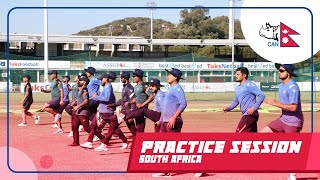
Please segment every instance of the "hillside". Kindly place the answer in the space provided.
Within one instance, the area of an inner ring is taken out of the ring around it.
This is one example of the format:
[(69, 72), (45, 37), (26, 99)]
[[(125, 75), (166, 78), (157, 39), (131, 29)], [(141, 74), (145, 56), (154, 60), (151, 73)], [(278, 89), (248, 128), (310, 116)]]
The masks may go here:
[[(76, 35), (90, 35), (95, 36), (93, 35), (104, 36), (111, 36), (111, 31), (113, 36), (138, 36), (146, 38), (150, 38), (150, 23), (150, 18), (138, 17), (129, 17), (131, 18), (126, 18), (118, 20), (116, 20), (106, 24), (86, 30), (81, 31)], [(175, 25), (173, 23), (160, 19), (154, 19), (153, 22), (153, 37), (156, 38), (161, 38), (163, 37), (165, 32), (171, 29), (175, 29)]]
[[(153, 19), (153, 38), (186, 39), (227, 39), (228, 37), (229, 20), (227, 16), (220, 16), (212, 18), (208, 15), (210, 9), (200, 8), (198, 9), (190, 9), (192, 10), (185, 9), (180, 11), (180, 20), (179, 24), (175, 24), (165, 20), (161, 19)], [(150, 38), (150, 18), (138, 17), (129, 17), (122, 19), (113, 21), (109, 23), (96, 27), (87, 30), (83, 30), (77, 33), (77, 35), (81, 35), (114, 36), (138, 36), (146, 38)], [(243, 38), (240, 22), (239, 20), (235, 20), (235, 38)]]

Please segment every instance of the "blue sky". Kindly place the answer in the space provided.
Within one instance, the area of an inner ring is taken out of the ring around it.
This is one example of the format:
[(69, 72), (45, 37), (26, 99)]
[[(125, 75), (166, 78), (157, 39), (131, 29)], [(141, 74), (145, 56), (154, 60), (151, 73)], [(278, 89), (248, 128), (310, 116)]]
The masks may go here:
[[(97, 26), (111, 22), (111, 21), (128, 17), (150, 17), (150, 11), (146, 9), (116, 9), (108, 10), (104, 9), (94, 10), (93, 9), (71, 10), (64, 9), (62, 10), (49, 10), (49, 34), (56, 35), (71, 34)], [(43, 34), (43, 10), (28, 9), (24, 10), (19, 9), (13, 11), (10, 15), (10, 33)], [(48, 0), (48, 6), (55, 7), (91, 7), (95, 6), (98, 7), (146, 7), (147, 2), (151, 2), (153, 0)], [(197, 5), (200, 5), (208, 7), (229, 7), (229, 0), (160, 0), (154, 0), (158, 7), (193, 7)], [(44, 5), (43, 0), (2, 0), (0, 3), (0, 22), (1, 20), (0, 32), (6, 33), (7, 14), (10, 9), (14, 7), (39, 7)], [(174, 23), (178, 23), (180, 18), (179, 13), (181, 9), (159, 9), (154, 12), (154, 18), (158, 18), (170, 21)], [(210, 9), (210, 16), (213, 17), (223, 15), (229, 15), (229, 9)], [(236, 0), (236, 6), (241, 6), (241, 1)], [(236, 10), (236, 18), (239, 18), (239, 10)]]

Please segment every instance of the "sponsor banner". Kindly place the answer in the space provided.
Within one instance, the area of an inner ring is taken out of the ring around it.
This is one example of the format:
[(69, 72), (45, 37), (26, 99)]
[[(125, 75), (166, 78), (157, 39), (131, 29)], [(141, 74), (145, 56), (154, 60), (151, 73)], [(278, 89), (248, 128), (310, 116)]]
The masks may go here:
[[(9, 63), (9, 68), (12, 69), (44, 69), (45, 64), (44, 61), (34, 60), (10, 60)], [(48, 61), (48, 68), (51, 69), (70, 69), (70, 61)], [(6, 68), (6, 60), (1, 60), (0, 63), (0, 68)]]
[[(0, 82), (0, 92), (6, 92), (7, 90), (7, 82)], [(12, 92), (12, 82), (9, 82), (9, 92)]]
[(194, 83), (193, 86), (189, 86), (193, 88), (193, 92), (224, 92), (226, 91), (226, 87), (225, 85), (227, 84), (223, 83)]
[(6, 65), (7, 61), (5, 60), (0, 60), (0, 68), (6, 68)]
[[(186, 92), (204, 93), (217, 92), (226, 92), (227, 90), (234, 91), (235, 91), (235, 87), (235, 83), (180, 83), (181, 86), (185, 93)], [(160, 83), (164, 85), (165, 86), (160, 89), (165, 92), (170, 88), (170, 85), (166, 83)], [(232, 90), (231, 90), (230, 86), (234, 87)]]
[[(234, 92), (236, 87), (239, 83), (225, 82), (227, 83), (180, 83), (181, 86), (183, 90), (187, 93), (191, 92), (198, 93), (204, 93), (225, 92)], [(261, 88), (262, 91), (278, 91), (278, 87), (279, 83), (265, 83), (255, 82), (257, 86)], [(47, 89), (50, 88), (50, 83), (33, 83), (31, 82), (33, 92), (40, 92), (41, 88)], [(300, 86), (300, 91), (309, 91), (311, 90), (311, 86), (310, 82), (298, 82), (299, 88)], [(123, 87), (122, 83), (112, 83), (113, 88), (115, 93), (116, 92), (122, 92)], [(165, 86), (160, 88), (164, 92), (166, 92), (170, 87), (171, 86), (167, 83), (160, 83)], [(320, 89), (320, 82), (316, 82), (315, 85), (314, 91), (319, 91)], [(25, 84), (21, 83), (20, 89), (22, 93), (23, 92)], [(137, 85), (134, 83), (130, 83), (134, 86)], [(71, 86), (75, 83), (69, 83)], [(102, 86), (101, 89), (102, 91)]]
[[(314, 91), (320, 91), (320, 82), (315, 82), (314, 89)], [(310, 89), (311, 89), (311, 88), (310, 87)]]
[[(41, 89), (47, 90), (50, 89), (51, 83), (36, 83), (30, 82), (31, 86), (33, 92), (38, 93), (36, 92), (41, 92)], [(23, 93), (24, 93), (25, 83), (21, 83), (20, 86), (20, 92)], [(76, 83), (69, 83), (71, 87)]]
[[(50, 85), (52, 84), (48, 83), (34, 83), (30, 82), (31, 86), (33, 92), (41, 92), (41, 89), (47, 90), (50, 89)], [(21, 83), (20, 90), (20, 92), (24, 93), (25, 83)]]
[[(300, 89), (300, 91), (311, 91), (311, 82), (297, 82), (298, 85)], [(316, 91), (320, 91), (320, 82), (314, 82), (313, 90)]]
[(279, 89), (279, 84), (281, 83), (277, 82), (272, 82), (268, 83), (264, 82), (261, 82), (260, 85), (260, 89), (263, 91), (278, 91)]
[[(229, 83), (180, 83), (181, 86), (185, 92), (225, 92), (227, 84)], [(45, 89), (49, 89), (50, 87), (50, 83), (32, 83), (31, 81), (31, 84), (33, 92), (41, 92), (41, 88)], [(112, 85), (115, 93), (116, 92), (122, 92), (123, 87), (122, 83), (112, 83)], [(161, 83), (165, 86), (160, 89), (165, 92), (170, 88), (170, 85), (166, 83)], [(21, 83), (20, 90), (22, 92), (24, 92), (25, 83)], [(69, 83), (71, 86), (75, 83)], [(133, 83), (131, 84), (134, 86), (137, 84)], [(100, 89), (102, 90), (102, 86)], [(233, 91), (235, 90), (234, 88)]]
[(268, 172), (272, 173), (279, 172), (293, 172), (320, 171), (320, 158), (318, 151), (320, 147), (320, 133), (252, 133), (157, 133), (138, 133), (135, 137), (128, 164), (128, 172), (135, 173), (157, 173), (162, 172), (173, 173), (192, 172), (196, 173), (203, 172)]
[[(261, 82), (260, 85), (260, 89), (263, 91), (278, 91), (279, 89), (279, 84), (280, 86), (281, 82), (268, 82), (270, 83)], [(310, 92), (311, 90), (311, 82), (297, 82), (298, 85), (301, 92)], [(320, 91), (320, 82), (314, 82), (314, 87), (313, 91)]]
[[(98, 69), (107, 70), (132, 70), (137, 68), (141, 69), (150, 70), (161, 70), (173, 68), (177, 68), (181, 70), (232, 70), (232, 62), (137, 62), (115, 61), (107, 61), (109, 62), (101, 61), (86, 61), (85, 63), (86, 67), (92, 66)], [(254, 62), (246, 63), (234, 62), (234, 69), (242, 66), (246, 67), (250, 70), (276, 70), (274, 63), (262, 62)]]

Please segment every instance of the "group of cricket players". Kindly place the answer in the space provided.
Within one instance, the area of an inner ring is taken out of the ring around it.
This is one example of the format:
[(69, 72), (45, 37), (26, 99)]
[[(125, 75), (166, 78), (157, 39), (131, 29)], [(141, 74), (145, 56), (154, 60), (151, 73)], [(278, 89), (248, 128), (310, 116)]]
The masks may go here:
[[(144, 82), (144, 72), (140, 69), (136, 69), (132, 72), (126, 71), (122, 71), (120, 75), (113, 72), (105, 73), (98, 77), (94, 76), (97, 72), (94, 67), (89, 67), (84, 70), (85, 74), (77, 75), (73, 78), (74, 84), (71, 88), (69, 84), (70, 76), (66, 75), (62, 76), (62, 81), (58, 79), (58, 72), (54, 70), (49, 72), (51, 84), (49, 89), (40, 89), (44, 93), (51, 93), (51, 100), (44, 105), (41, 110), (52, 114), (53, 120), (52, 128), (57, 128), (55, 134), (61, 134), (65, 132), (62, 126), (61, 120), (63, 111), (66, 111), (70, 116), (71, 130), (68, 136), (73, 138), (73, 142), (68, 146), (79, 146), (83, 148), (93, 149), (96, 151), (108, 151), (109, 141), (113, 138), (118, 137), (122, 142), (122, 147), (119, 149), (129, 149), (131, 146), (119, 125), (124, 122), (134, 138), (137, 132), (144, 133), (147, 119), (153, 122), (155, 132), (181, 132), (183, 125), (183, 121), (182, 114), (187, 106), (187, 102), (183, 88), (179, 83), (182, 78), (183, 81), (182, 72), (178, 69), (174, 68), (167, 70), (167, 82), (170, 86), (165, 93), (161, 89), (162, 85), (159, 79), (153, 78), (148, 82)], [(297, 76), (294, 72), (294, 67), (290, 64), (277, 64), (275, 65), (279, 72), (279, 79), (283, 80), (279, 87), (279, 102), (272, 98), (266, 99), (264, 94), (255, 83), (249, 80), (249, 70), (245, 67), (240, 67), (236, 69), (236, 81), (240, 84), (236, 86), (234, 99), (230, 106), (223, 108), (224, 112), (231, 111), (239, 105), (242, 115), (235, 131), (238, 133), (249, 132), (258, 132), (257, 124), (259, 117), (258, 109), (264, 101), (270, 105), (280, 108), (282, 112), (278, 118), (272, 121), (259, 132), (266, 132), (299, 133), (302, 129), (304, 120), (301, 105), (299, 85), (292, 79)], [(33, 102), (32, 90), (30, 82), (31, 76), (27, 74), (22, 77), (25, 83), (24, 96), (21, 102), (22, 106), (22, 122), (17, 126), (27, 126), (26, 116), (31, 116), (37, 125), (40, 120), (40, 116), (32, 114), (29, 110)], [(113, 89), (112, 84), (118, 77), (123, 85), (122, 90), (121, 99), (116, 100)], [(79, 140), (79, 131), (83, 130), (88, 133), (88, 137), (86, 141), (81, 144)], [(166, 177), (171, 176), (171, 173), (156, 173), (152, 177)], [(102, 143), (97, 147), (93, 148), (93, 141), (99, 141)], [(289, 178), (291, 180), (296, 179), (296, 173), (290, 173)], [(155, 109), (149, 109), (148, 106), (153, 101)], [(196, 173), (195, 176), (200, 177), (206, 175), (203, 173)], [(108, 124), (107, 132), (104, 132), (104, 126)], [(135, 86), (131, 85), (131, 79)], [(116, 111), (117, 106), (120, 110)]]

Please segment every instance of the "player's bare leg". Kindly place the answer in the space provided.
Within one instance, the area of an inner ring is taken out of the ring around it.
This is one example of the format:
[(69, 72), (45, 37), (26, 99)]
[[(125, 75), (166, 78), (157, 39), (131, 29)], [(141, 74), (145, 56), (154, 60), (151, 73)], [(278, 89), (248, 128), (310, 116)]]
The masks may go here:
[(264, 133), (273, 133), (273, 131), (267, 126), (265, 127), (259, 132)]

